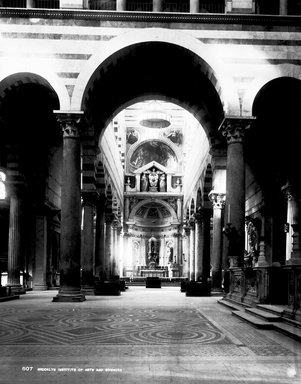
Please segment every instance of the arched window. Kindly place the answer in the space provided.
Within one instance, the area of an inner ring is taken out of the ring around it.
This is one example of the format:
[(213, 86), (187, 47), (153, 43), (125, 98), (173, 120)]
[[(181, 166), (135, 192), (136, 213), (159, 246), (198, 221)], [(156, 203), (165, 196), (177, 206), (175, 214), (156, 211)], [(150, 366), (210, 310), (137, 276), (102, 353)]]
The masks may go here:
[(6, 174), (2, 171), (0, 169), (0, 200), (4, 200), (6, 197), (6, 187), (5, 183), (6, 179)]

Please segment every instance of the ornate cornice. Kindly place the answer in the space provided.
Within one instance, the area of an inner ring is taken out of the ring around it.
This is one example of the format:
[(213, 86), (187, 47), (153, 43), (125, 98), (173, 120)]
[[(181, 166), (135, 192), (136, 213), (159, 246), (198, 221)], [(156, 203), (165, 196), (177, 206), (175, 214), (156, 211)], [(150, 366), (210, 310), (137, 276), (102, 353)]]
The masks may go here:
[(267, 26), (293, 26), (300, 27), (300, 16), (259, 15), (217, 14), (201, 14), (179, 13), (169, 13), (165, 12), (159, 13), (153, 12), (107, 11), (85, 10), (69, 10), (55, 9), (51, 10), (47, 9), (10, 9), (4, 8), (0, 10), (0, 17), (15, 18), (33, 18), (56, 19), (75, 19), (97, 21), (114, 21), (118, 22), (123, 21), (145, 22), (188, 23), (213, 24), (227, 24), (232, 25), (234, 30), (236, 25), (261, 25), (263, 30), (267, 30)]
[(234, 116), (232, 117), (225, 117), (225, 118), (221, 125), (219, 129), (223, 136), (225, 136), (228, 144), (237, 143), (242, 143), (244, 139), (245, 133), (245, 131), (249, 129), (251, 125), (251, 124), (255, 119), (255, 118), (251, 116), (247, 117), (238, 117)]

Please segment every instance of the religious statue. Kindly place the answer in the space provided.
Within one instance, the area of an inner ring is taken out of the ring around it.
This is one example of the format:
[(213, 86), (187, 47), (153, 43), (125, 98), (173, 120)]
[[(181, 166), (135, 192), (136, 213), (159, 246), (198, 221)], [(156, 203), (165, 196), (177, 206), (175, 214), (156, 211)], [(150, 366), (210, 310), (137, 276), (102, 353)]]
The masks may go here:
[(155, 168), (153, 168), (149, 175), (149, 182), (151, 187), (157, 187), (158, 180), (158, 176), (159, 177), (157, 172), (156, 172)]
[(158, 261), (157, 242), (156, 238), (152, 237), (149, 240), (149, 250), (148, 254), (149, 266), (150, 267), (154, 269), (156, 268)]
[(144, 192), (148, 190), (148, 179), (146, 174), (144, 173), (143, 172), (142, 179), (142, 191)]
[(166, 186), (165, 174), (162, 173), (160, 177), (159, 187), (160, 191), (161, 192), (165, 192), (165, 184)]
[(256, 265), (258, 258), (258, 233), (254, 221), (250, 220), (247, 223), (248, 244), (248, 251), (245, 251), (244, 262), (245, 260), (245, 265), (248, 267), (253, 267)]

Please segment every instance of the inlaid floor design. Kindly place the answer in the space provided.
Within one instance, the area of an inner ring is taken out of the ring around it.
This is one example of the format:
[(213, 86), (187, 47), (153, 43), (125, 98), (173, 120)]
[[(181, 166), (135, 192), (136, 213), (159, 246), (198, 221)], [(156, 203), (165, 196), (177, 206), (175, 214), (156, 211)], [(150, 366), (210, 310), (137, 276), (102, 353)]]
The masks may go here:
[(0, 345), (27, 344), (48, 344), (52, 345), (87, 344), (154, 344), (158, 345), (171, 344), (229, 344), (230, 342), (223, 333), (202, 315), (195, 310), (188, 309), (184, 310), (165, 306), (164, 310), (146, 309), (124, 309), (119, 313), (112, 314), (110, 309), (94, 311), (74, 311), (66, 309), (54, 309), (50, 311), (34, 311), (30, 309), (18, 309), (1, 312)]
[(301, 344), (273, 331), (257, 330), (231, 315), (230, 311), (217, 303), (217, 297), (186, 297), (177, 287), (164, 287), (160, 289), (147, 289), (143, 287), (131, 287), (128, 291), (117, 297), (87, 297), (87, 301), (80, 303), (51, 303), (54, 292), (28, 293), (16, 301), (0, 303), (0, 383), (71, 383), (102, 383), (201, 383), (216, 384), (244, 383), (292, 384), (301, 382)]

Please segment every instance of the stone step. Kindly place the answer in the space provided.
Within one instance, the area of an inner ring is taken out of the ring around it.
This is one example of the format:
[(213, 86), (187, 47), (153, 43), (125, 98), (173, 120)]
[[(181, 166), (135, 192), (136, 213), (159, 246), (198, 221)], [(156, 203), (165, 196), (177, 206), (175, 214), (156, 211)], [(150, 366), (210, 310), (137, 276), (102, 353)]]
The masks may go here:
[(284, 311), (284, 310), (283, 306), (278, 305), (264, 304), (258, 304), (255, 306), (259, 309), (272, 313), (281, 317)]
[(244, 308), (244, 307), (233, 302), (227, 299), (222, 298), (222, 299), (216, 301), (220, 304), (226, 307), (231, 310), (240, 311)]
[(274, 329), (298, 341), (301, 341), (301, 329), (292, 325), (282, 322), (280, 323), (274, 323), (273, 325)]
[(242, 320), (247, 322), (251, 325), (257, 328), (262, 329), (272, 329), (274, 328), (274, 324), (270, 322), (259, 319), (258, 317), (250, 314), (244, 311), (245, 310), (241, 311), (234, 310), (236, 311), (232, 311), (232, 315), (233, 315), (241, 319)]
[(281, 316), (271, 313), (272, 312), (261, 310), (263, 309), (254, 308), (250, 307), (252, 308), (246, 308), (247, 313), (249, 313), (268, 322), (277, 322), (281, 321)]

